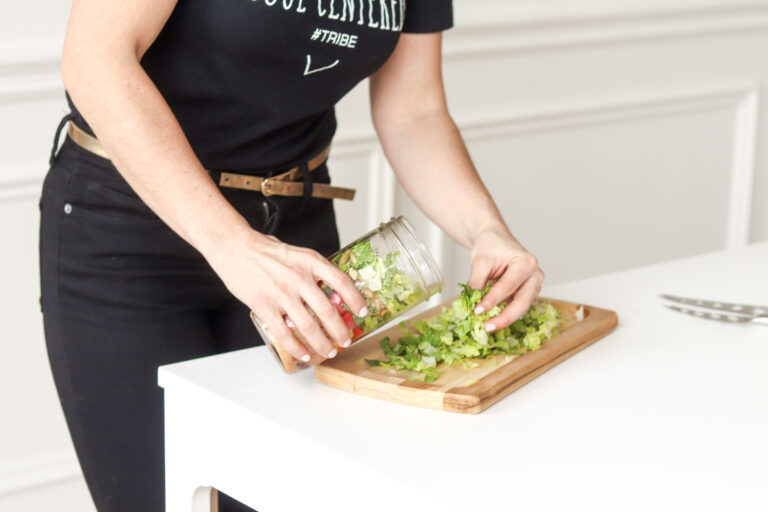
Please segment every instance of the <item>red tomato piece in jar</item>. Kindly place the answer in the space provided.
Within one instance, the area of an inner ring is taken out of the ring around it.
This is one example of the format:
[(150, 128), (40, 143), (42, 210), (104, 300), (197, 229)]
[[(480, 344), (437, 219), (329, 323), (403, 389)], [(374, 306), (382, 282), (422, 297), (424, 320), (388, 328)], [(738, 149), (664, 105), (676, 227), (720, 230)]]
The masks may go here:
[(346, 326), (350, 328), (350, 329), (354, 329), (357, 328), (357, 325), (352, 314), (345, 308), (344, 307), (344, 311), (340, 313), (344, 321)]
[(346, 313), (349, 313), (343, 302), (340, 296), (336, 291), (332, 291), (328, 297), (331, 303), (335, 305), (337, 310), (342, 316)]

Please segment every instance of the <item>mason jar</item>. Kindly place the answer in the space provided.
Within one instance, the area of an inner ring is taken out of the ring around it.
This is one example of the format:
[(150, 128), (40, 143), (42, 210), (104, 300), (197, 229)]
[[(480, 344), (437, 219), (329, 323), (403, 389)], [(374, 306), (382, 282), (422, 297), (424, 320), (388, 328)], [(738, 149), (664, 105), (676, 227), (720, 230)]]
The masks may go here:
[[(322, 283), (321, 288), (336, 307), (347, 326), (353, 343), (357, 341), (443, 290), (444, 282), (440, 269), (409, 221), (401, 216), (382, 224), (335, 253), (328, 259), (348, 275), (364, 297), (368, 311), (366, 317), (358, 317), (347, 309), (339, 294)], [(324, 356), (314, 353), (299, 331), (293, 329), (294, 336), (307, 347), (310, 353), (310, 360), (306, 362), (296, 359), (273, 338), (267, 326), (252, 311), (250, 315), (265, 343), (287, 373), (294, 373), (325, 361)]]

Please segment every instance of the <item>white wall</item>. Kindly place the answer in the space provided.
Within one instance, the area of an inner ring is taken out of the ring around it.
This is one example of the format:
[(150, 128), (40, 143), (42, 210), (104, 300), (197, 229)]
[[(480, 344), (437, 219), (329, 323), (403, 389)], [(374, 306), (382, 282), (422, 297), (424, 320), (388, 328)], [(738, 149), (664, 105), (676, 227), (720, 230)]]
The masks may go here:
[[(480, 171), (508, 221), (521, 240), (538, 255), (552, 283), (673, 258), (768, 239), (768, 149), (763, 86), (768, 78), (768, 0), (600, 0), (455, 0), (457, 27), (445, 37), (445, 75), (451, 106)], [(0, 231), (4, 240), (0, 258), (0, 321), (5, 328), (0, 349), (0, 510), (84, 510), (88, 501), (55, 395), (45, 355), (37, 298), (37, 198), (55, 125), (65, 109), (58, 73), (58, 56), (68, 3), (49, 1), (0, 5), (0, 196)], [(393, 214), (403, 213), (413, 219), (442, 263), (449, 289), (468, 274), (467, 255), (426, 221), (394, 182), (376, 144), (368, 119), (366, 90), (363, 86), (349, 95), (338, 110), (341, 126), (331, 161), (335, 182), (360, 189), (356, 204), (337, 204), (343, 241), (347, 241)]]
[(0, 322), (4, 327), (0, 342), (0, 510), (40, 511), (44, 510), (87, 511), (91, 504), (77, 465), (49, 371), (43, 340), (42, 325), (38, 304), (37, 245), (38, 216), (37, 201), (41, 180), (46, 170), (48, 150), (57, 121), (66, 110), (58, 72), (59, 48), (70, 3), (49, 0), (44, 2), (0, 3), (0, 154), (0, 233), (3, 241), (0, 253)]
[[(616, 2), (501, 1), (456, 2), (458, 27), (446, 36), (446, 80), (453, 113), (462, 129), (480, 171), (516, 235), (539, 257), (551, 283), (768, 239), (768, 171), (765, 167), (767, 144), (757, 144), (765, 131), (763, 83), (768, 77), (765, 61), (768, 44), (768, 2), (760, 1), (738, 3), (718, 1)], [(374, 158), (373, 173), (360, 172), (372, 157), (361, 147), (376, 146), (369, 130), (357, 122), (366, 100), (362, 90), (347, 100), (358, 108), (341, 111), (342, 137), (355, 141), (356, 155), (335, 155), (334, 166), (337, 179), (372, 186), (378, 198), (369, 202), (369, 217), (353, 216), (358, 205), (340, 205), (345, 234), (351, 234), (394, 210), (412, 215), (443, 261), (448, 284), (468, 279), (467, 254), (424, 221), (403, 192), (376, 172), (383, 164)]]

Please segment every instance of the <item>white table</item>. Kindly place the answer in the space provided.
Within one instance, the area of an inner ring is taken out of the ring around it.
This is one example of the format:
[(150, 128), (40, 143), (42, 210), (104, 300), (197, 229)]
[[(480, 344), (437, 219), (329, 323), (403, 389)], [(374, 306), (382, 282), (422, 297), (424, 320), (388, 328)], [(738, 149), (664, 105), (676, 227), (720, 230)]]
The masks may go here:
[(209, 487), (216, 487), (262, 512), (305, 511), (409, 511), (464, 510), (468, 511), (599, 510), (768, 510), (768, 327), (729, 325), (688, 317), (662, 307), (659, 292), (745, 303), (768, 304), (768, 243), (733, 252), (711, 254), (545, 288), (544, 295), (615, 309), (621, 321), (615, 332), (521, 388), (480, 415), (472, 416), (421, 409), (359, 396), (315, 383), (311, 372), (286, 377), (264, 347), (161, 367), (159, 383), (165, 388), (167, 492), (168, 512), (210, 509)]

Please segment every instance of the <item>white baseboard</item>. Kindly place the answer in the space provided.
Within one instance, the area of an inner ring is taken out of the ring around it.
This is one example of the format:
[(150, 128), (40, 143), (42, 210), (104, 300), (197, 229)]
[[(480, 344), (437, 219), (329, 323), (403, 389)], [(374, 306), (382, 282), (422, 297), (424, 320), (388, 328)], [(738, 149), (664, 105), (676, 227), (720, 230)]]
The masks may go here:
[(0, 496), (0, 511), (19, 512), (97, 512), (93, 503), (84, 480), (80, 478), (74, 480), (69, 480), (4, 496)]
[(0, 497), (23, 492), (68, 481), (74, 481), (82, 477), (79, 465), (73, 453), (69, 452), (63, 452), (57, 454), (29, 459), (13, 463), (7, 463), (0, 466)]

